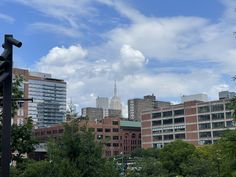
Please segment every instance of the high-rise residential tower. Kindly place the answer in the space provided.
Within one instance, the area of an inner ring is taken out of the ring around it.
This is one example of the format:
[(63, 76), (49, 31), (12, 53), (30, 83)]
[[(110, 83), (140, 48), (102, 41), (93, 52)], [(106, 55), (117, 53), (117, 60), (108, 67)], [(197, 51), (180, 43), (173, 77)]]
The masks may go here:
[(30, 72), (29, 70), (19, 69), (14, 68), (13, 71), (13, 75), (21, 75), (24, 79), (24, 83), (22, 87), (24, 94), (24, 98), (33, 98), (33, 102), (25, 102), (21, 105), (23, 112), (18, 112), (18, 113), (15, 119), (15, 123), (19, 123), (22, 118), (29, 116), (31, 117), (36, 128), (39, 127), (48, 127), (55, 124), (65, 121), (66, 103), (66, 82), (60, 79), (52, 78), (51, 74), (36, 72)]

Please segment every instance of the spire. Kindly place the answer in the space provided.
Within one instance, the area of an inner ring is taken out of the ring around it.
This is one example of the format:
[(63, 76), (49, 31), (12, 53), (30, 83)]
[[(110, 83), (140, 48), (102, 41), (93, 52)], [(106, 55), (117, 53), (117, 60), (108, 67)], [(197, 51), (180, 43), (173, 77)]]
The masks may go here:
[(114, 96), (117, 96), (117, 89), (116, 85), (116, 81), (115, 79), (114, 88)]

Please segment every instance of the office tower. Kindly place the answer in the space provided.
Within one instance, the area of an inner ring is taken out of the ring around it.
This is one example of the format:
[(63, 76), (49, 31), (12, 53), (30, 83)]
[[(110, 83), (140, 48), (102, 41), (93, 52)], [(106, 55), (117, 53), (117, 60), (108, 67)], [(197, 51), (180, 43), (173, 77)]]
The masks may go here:
[(96, 106), (97, 108), (108, 109), (109, 107), (109, 99), (106, 97), (97, 97), (96, 102)]
[(48, 127), (55, 124), (60, 123), (65, 121), (66, 103), (66, 82), (60, 79), (52, 78), (51, 74), (36, 72), (32, 72), (28, 70), (13, 68), (13, 75), (21, 75), (24, 79), (23, 89), (25, 98), (33, 98), (33, 102), (24, 102), (22, 106), (24, 111), (24, 113), (20, 115), (17, 115), (15, 122), (20, 122), (16, 119), (23, 117), (30, 116), (32, 119), (35, 127)]
[(122, 105), (120, 99), (117, 95), (117, 89), (116, 82), (115, 80), (114, 89), (114, 95), (111, 100), (110, 103), (110, 109), (118, 110), (122, 110)]
[(141, 117), (142, 111), (147, 110), (154, 109), (154, 108), (163, 106), (170, 105), (170, 102), (158, 101), (157, 101), (155, 96), (153, 94), (151, 95), (145, 95), (143, 99), (141, 98), (137, 98), (128, 100), (128, 116), (129, 120), (136, 120), (140, 121), (141, 119)]

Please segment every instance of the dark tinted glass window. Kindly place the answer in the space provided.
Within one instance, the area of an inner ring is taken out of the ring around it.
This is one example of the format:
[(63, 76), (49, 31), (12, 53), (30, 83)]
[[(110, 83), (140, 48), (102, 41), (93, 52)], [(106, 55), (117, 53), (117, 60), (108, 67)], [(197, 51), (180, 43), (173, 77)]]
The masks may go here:
[(173, 123), (173, 119), (164, 119), (163, 121), (163, 125), (170, 124), (171, 124)]
[(208, 106), (201, 106), (203, 107), (198, 107), (198, 113), (203, 113), (210, 112), (210, 107)]
[(179, 109), (181, 110), (174, 110), (174, 115), (176, 116), (180, 115), (184, 115), (184, 109)]
[(159, 113), (154, 113), (152, 114), (152, 118), (161, 118), (161, 112), (157, 112)]
[(152, 121), (152, 125), (155, 126), (161, 125), (161, 120), (157, 120), (159, 121)]
[(184, 123), (184, 117), (180, 117), (182, 118), (176, 118), (174, 119), (174, 123)]
[(167, 112), (163, 112), (163, 117), (171, 117), (172, 115), (172, 111), (165, 111)]

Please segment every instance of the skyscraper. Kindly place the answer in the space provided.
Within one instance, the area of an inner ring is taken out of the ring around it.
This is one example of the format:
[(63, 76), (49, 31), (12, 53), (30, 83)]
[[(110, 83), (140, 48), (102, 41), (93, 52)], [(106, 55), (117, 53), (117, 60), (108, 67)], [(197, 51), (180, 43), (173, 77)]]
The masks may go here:
[(48, 127), (55, 124), (65, 121), (66, 103), (66, 82), (60, 79), (52, 78), (51, 74), (36, 72), (31, 72), (27, 70), (19, 69), (14, 69), (13, 71), (14, 75), (21, 75), (24, 79), (23, 92), (24, 90), (24, 97), (33, 98), (33, 102), (24, 102), (22, 106), (24, 114), (17, 115), (15, 122), (20, 122), (16, 119), (28, 116), (32, 117), (33, 122), (36, 127)]
[(122, 110), (122, 105), (120, 99), (117, 95), (117, 89), (116, 82), (115, 80), (114, 87), (114, 96), (112, 98), (110, 102), (110, 109), (118, 110)]
[(108, 109), (109, 107), (109, 99), (106, 97), (97, 97), (96, 102), (96, 106), (97, 108)]

